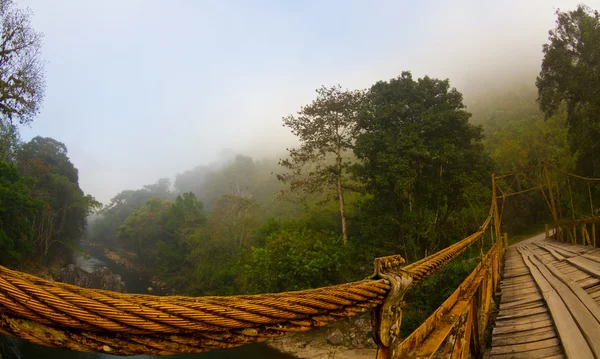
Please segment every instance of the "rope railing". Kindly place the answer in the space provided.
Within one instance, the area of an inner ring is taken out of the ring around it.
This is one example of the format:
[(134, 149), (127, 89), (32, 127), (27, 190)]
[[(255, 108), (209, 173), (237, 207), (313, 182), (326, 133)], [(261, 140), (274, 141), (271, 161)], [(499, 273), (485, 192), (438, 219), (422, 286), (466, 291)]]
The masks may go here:
[(102, 352), (120, 355), (133, 355), (137, 354), (162, 355), (181, 353), (193, 353), (242, 345), (326, 325), (331, 322), (366, 311), (381, 303), (391, 286), (384, 279), (362, 281), (303, 291), (245, 296), (215, 297), (188, 297), (178, 296), (166, 297), (120, 293), (82, 288), (66, 284), (53, 282), (0, 267), (0, 332), (40, 344), (67, 348), (75, 351)]

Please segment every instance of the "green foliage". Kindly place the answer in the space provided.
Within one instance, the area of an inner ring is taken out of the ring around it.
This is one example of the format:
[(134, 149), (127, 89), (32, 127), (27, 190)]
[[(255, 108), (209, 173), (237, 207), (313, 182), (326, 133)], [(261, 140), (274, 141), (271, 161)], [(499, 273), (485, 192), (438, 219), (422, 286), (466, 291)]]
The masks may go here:
[(266, 240), (265, 246), (261, 248), (253, 247), (251, 251), (249, 262), (243, 266), (244, 280), (250, 292), (275, 292), (287, 290), (297, 290), (341, 283), (348, 279), (344, 275), (344, 271), (350, 266), (351, 251), (350, 246), (342, 246), (342, 241), (340, 236), (330, 232), (319, 232), (303, 228), (294, 228), (294, 226), (287, 226), (271, 234)]
[(577, 165), (578, 174), (600, 177), (600, 160), (597, 154), (600, 147), (600, 90), (598, 84), (600, 80), (600, 18), (598, 12), (580, 4), (575, 11), (557, 11), (556, 27), (549, 32), (549, 43), (543, 46), (544, 57), (541, 71), (536, 82), (538, 90), (538, 101), (541, 109), (548, 118), (559, 112), (563, 103), (566, 107), (570, 143)]
[(158, 256), (158, 244), (160, 240), (168, 234), (165, 229), (165, 225), (167, 220), (167, 212), (173, 204), (169, 201), (156, 198), (152, 198), (147, 201), (146, 205), (133, 211), (126, 219), (119, 228), (118, 237), (125, 248), (134, 252), (138, 257), (141, 266), (148, 269), (153, 267), (156, 263)]
[(0, 162), (0, 263), (5, 265), (14, 263), (33, 253), (32, 226), (32, 219), (41, 207), (41, 203), (31, 199), (30, 192), (26, 179), (19, 176), (16, 168), (12, 165), (4, 162)]
[[(473, 110), (477, 115), (477, 121), (484, 126), (486, 137), (483, 142), (494, 163), (494, 173), (503, 174), (524, 171), (524, 173), (498, 182), (505, 193), (520, 191), (546, 182), (539, 169), (541, 160), (548, 160), (567, 170), (573, 170), (573, 157), (568, 143), (565, 111), (561, 110), (546, 120), (535, 101), (537, 94), (533, 83), (517, 82), (511, 86), (481, 93), (471, 101)], [(534, 191), (522, 195), (511, 197), (506, 202), (503, 217), (503, 230), (513, 235), (530, 233), (531, 228), (539, 228), (540, 224), (550, 221), (547, 203), (540, 191)]]
[(474, 251), (468, 251), (416, 286), (410, 289), (405, 295), (404, 300), (407, 304), (403, 310), (401, 333), (403, 337), (407, 336), (426, 320), (457, 288), (460, 284), (476, 266), (479, 258)]
[(31, 196), (35, 199), (43, 202), (42, 209), (38, 212), (33, 220), (33, 236), (38, 256), (46, 256), (55, 243), (70, 247), (75, 246), (84, 234), (86, 225), (86, 217), (95, 209), (101, 206), (91, 195), (85, 195), (79, 187), (77, 170), (68, 158), (66, 145), (51, 138), (36, 137), (21, 147), (16, 156), (20, 174), (31, 178), (30, 182)]
[(4, 124), (0, 123), (0, 161), (7, 162), (14, 162), (15, 160), (16, 151), (17, 151), (20, 143), (20, 139), (17, 127), (14, 125), (8, 124)]
[(95, 217), (91, 222), (88, 237), (93, 241), (103, 243), (111, 247), (117, 246), (117, 234), (119, 228), (130, 214), (136, 209), (143, 206), (150, 198), (154, 197), (166, 200), (173, 199), (174, 195), (170, 189), (170, 182), (166, 177), (158, 180), (155, 184), (147, 185), (138, 190), (124, 190), (111, 199), (111, 203), (106, 206), (100, 211), (99, 216)]
[(360, 206), (365, 218), (363, 229), (364, 236), (371, 239), (378, 238), (377, 247), (392, 248), (386, 243), (395, 242), (396, 251), (400, 250), (410, 259), (418, 258), (457, 239), (446, 225), (452, 214), (472, 205), (472, 193), (485, 193), (485, 184), (490, 162), (483, 150), (481, 128), (471, 125), (468, 121), (470, 114), (464, 110), (461, 94), (455, 89), (450, 89), (449, 81), (428, 78), (414, 80), (409, 72), (403, 72), (401, 76), (388, 82), (378, 82), (368, 91), (369, 105), (359, 123), (359, 133), (356, 139), (355, 153), (362, 163), (356, 166), (356, 174), (364, 184), (370, 195), (364, 197)]

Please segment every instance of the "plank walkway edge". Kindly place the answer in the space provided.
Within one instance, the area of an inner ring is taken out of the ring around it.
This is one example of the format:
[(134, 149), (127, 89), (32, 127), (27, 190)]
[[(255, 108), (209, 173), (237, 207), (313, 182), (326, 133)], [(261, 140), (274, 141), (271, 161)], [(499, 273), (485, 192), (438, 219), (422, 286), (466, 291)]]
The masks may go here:
[(528, 253), (518, 247), (518, 250), (527, 266), (529, 267), (531, 274), (535, 279), (546, 302), (554, 321), (555, 326), (564, 349), (565, 353), (568, 358), (588, 359), (593, 359), (594, 355), (586, 340), (565, 304), (554, 289), (534, 264), (530, 261)]

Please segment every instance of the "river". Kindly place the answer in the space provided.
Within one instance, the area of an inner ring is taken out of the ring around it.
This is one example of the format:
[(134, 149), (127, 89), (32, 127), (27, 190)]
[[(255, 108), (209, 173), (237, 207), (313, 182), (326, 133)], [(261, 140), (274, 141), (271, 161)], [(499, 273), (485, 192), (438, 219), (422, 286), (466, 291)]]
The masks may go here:
[[(108, 260), (101, 249), (87, 246), (83, 243), (82, 248), (94, 257), (86, 258), (80, 255), (74, 255), (73, 259), (73, 263), (84, 270), (90, 272), (103, 266), (108, 267), (112, 272), (120, 275), (127, 288), (129, 293), (145, 293), (146, 289), (150, 286), (148, 278), (140, 275)], [(263, 343), (259, 343), (236, 348), (213, 351), (205, 353), (178, 355), (163, 357), (141, 356), (134, 356), (129, 358), (147, 359), (152, 358), (205, 359), (239, 359), (243, 358), (288, 359), (292, 359), (296, 357), (282, 353), (270, 347)], [(79, 353), (66, 350), (42, 346), (19, 340), (14, 340), (15, 345), (20, 354), (10, 354), (16, 358), (6, 356), (2, 359), (33, 359), (37, 358), (52, 359), (118, 359), (123, 357), (101, 354)]]

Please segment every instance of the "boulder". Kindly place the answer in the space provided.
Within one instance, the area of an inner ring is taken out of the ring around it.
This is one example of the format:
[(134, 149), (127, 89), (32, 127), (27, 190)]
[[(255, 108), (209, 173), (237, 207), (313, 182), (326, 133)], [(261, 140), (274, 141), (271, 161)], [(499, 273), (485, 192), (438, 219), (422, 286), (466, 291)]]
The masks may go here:
[(343, 334), (340, 329), (335, 329), (327, 338), (327, 340), (330, 344), (335, 345), (340, 345), (344, 342), (344, 338)]
[(112, 271), (106, 267), (97, 268), (94, 272), (89, 273), (79, 268), (72, 264), (69, 265), (61, 269), (60, 275), (58, 281), (65, 283), (76, 285), (81, 287), (108, 290), (118, 292), (125, 293), (126, 289), (125, 285), (121, 279), (120, 275), (112, 273)]

